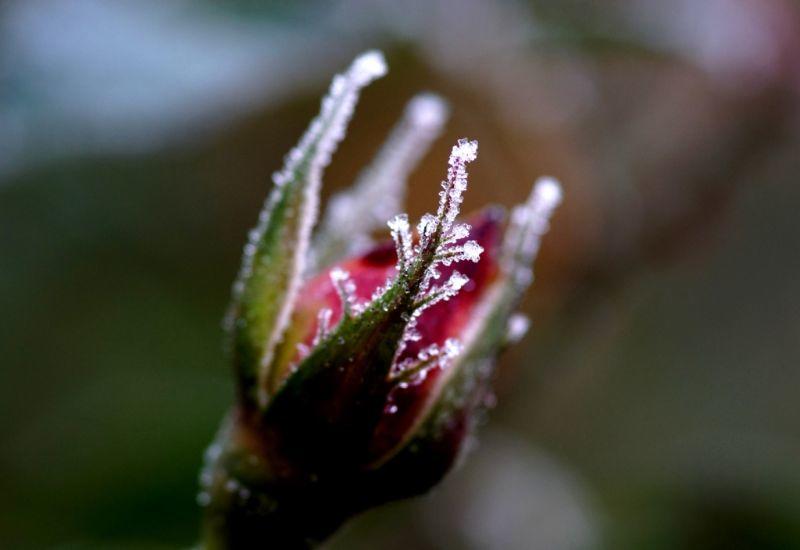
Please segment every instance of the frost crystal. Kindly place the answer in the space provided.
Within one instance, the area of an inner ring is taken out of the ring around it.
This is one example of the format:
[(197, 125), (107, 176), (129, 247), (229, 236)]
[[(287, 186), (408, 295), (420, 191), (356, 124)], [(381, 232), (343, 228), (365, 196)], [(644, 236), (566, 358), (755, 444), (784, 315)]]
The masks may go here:
[[(330, 323), (332, 315), (332, 310), (329, 308), (324, 308), (319, 311), (317, 319), (317, 331), (311, 345), (315, 346), (327, 336), (330, 331)], [(303, 352), (302, 348), (300, 351)]]
[(331, 270), (330, 275), (331, 280), (339, 296), (343, 312), (347, 316), (352, 315), (354, 309), (356, 305), (356, 299), (355, 295), (356, 289), (355, 283), (351, 279), (349, 273), (337, 267)]
[(398, 264), (401, 269), (406, 269), (409, 263), (413, 259), (412, 238), (410, 232), (410, 227), (407, 214), (399, 214), (387, 223), (390, 229), (392, 237), (395, 243), (398, 259)]
[(483, 248), (474, 241), (468, 241), (462, 246), (464, 258), (471, 261), (476, 262), (480, 259), (480, 255), (483, 251)]
[[(454, 271), (447, 282), (440, 286), (430, 290), (423, 299), (415, 304), (417, 308), (427, 308), (438, 302), (447, 300), (456, 295), (468, 282), (469, 278), (457, 271)], [(438, 271), (433, 278), (439, 279)]]
[(424, 379), (429, 369), (435, 367), (445, 368), (450, 365), (455, 358), (462, 352), (462, 344), (456, 338), (447, 338), (442, 346), (436, 344), (432, 344), (420, 350), (415, 358), (410, 358), (395, 366), (392, 372), (392, 378), (400, 383), (401, 385), (415, 379)]
[(549, 228), (549, 220), (554, 210), (562, 200), (562, 190), (558, 181), (550, 177), (542, 177), (537, 180), (526, 203), (513, 208), (510, 224), (504, 244), (503, 267), (512, 278), (517, 287), (526, 287), (532, 281), (532, 274), (531, 265), (539, 250), (541, 238)]
[(463, 199), (463, 193), (467, 187), (467, 179), (466, 164), (473, 161), (477, 158), (478, 142), (461, 138), (453, 148), (449, 160), (449, 167), (447, 180), (442, 185), (443, 189), (440, 193), (440, 202), (437, 217), (441, 222), (441, 232), (445, 238), (450, 237), (450, 230), (460, 210), (460, 206)]
[[(477, 157), (477, 149), (478, 145), (477, 141), (469, 141), (465, 139), (462, 139), (453, 147), (452, 154), (450, 161), (450, 165), (453, 166), (459, 164), (463, 165), (465, 163), (474, 161)], [(464, 180), (464, 185), (466, 185), (466, 180)]]
[(448, 108), (444, 100), (433, 94), (421, 94), (412, 99), (407, 105), (402, 118), (393, 130), (373, 161), (360, 175), (350, 190), (340, 193), (332, 198), (320, 228), (318, 240), (316, 244), (317, 264), (324, 265), (343, 255), (350, 254), (365, 248), (371, 243), (370, 234), (400, 211), (404, 197), (407, 178), (429, 148), (430, 144), (440, 134), (448, 115)]

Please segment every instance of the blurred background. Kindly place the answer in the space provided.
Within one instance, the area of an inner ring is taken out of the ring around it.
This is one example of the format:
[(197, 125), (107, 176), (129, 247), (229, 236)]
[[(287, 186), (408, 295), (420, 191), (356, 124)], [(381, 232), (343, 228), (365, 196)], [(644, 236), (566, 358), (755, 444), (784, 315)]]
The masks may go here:
[(346, 140), (326, 175), (325, 196), (351, 182), (415, 92), (432, 90), (449, 98), (454, 113), (445, 134), (413, 176), (408, 209), (415, 216), (432, 207), (451, 143), (462, 135), (481, 140), (465, 208), (520, 202), (538, 174), (561, 178), (567, 195), (538, 261), (536, 283), (524, 307), (533, 320), (532, 332), (503, 358), (497, 386), (498, 402), (470, 459), (432, 495), (365, 513), (330, 541), (330, 549), (549, 549), (800, 548), (800, 186), (800, 4), (789, 0), (655, 0), (488, 2), (475, 0), (323, 1), (5, 0), (0, 9), (0, 548), (174, 548), (192, 545), (199, 525), (194, 492), (202, 453), (233, 396), (220, 325), (247, 231), (254, 224), (274, 170), (309, 122), (332, 75), (365, 48), (383, 48), (390, 65), (390, 74), (366, 90)]

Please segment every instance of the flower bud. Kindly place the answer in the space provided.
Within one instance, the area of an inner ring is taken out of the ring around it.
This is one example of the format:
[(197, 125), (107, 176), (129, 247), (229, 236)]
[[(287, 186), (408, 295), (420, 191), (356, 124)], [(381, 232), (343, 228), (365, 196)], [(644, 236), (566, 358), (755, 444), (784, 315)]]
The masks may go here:
[[(352, 189), (335, 198), (321, 225), (323, 232), (312, 240), (311, 231), (317, 214), (322, 172), (344, 132), (361, 88), (386, 70), (381, 55), (372, 51), (358, 58), (347, 72), (335, 78), (318, 116), (274, 179), (274, 188), (247, 246), (229, 317), (233, 359), (237, 375), (238, 401), (207, 454), (199, 502), (206, 507), (206, 544), (211, 547), (244, 547), (270, 543), (277, 547), (307, 547), (325, 538), (349, 517), (371, 506), (427, 491), (447, 473), (460, 454), (486, 399), (495, 357), (509, 341), (508, 327), (519, 333), (520, 319), (514, 315), (521, 296), (531, 280), (531, 265), (552, 211), (560, 199), (560, 186), (549, 178), (538, 182), (528, 202), (515, 208), (505, 230), (503, 209), (487, 208), (464, 223), (458, 220), (463, 194), (467, 187), (467, 165), (477, 158), (477, 142), (463, 139), (453, 146), (436, 213), (424, 215), (413, 229), (405, 213), (388, 220), (391, 240), (372, 242), (379, 213), (397, 206), (406, 174), (403, 161), (416, 162), (439, 129), (446, 111), (438, 97), (416, 98), (385, 148)], [(352, 254), (344, 259), (332, 259), (335, 252)], [(352, 223), (342, 214), (349, 205)]]

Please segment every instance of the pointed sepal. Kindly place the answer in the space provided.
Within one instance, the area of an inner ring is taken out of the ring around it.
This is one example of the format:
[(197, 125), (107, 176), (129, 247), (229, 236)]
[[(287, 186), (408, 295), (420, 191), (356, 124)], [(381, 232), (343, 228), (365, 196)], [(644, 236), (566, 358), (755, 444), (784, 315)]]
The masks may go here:
[(241, 398), (247, 402), (263, 406), (267, 400), (266, 384), (274, 350), (289, 322), (293, 303), (297, 296), (308, 255), (311, 230), (317, 216), (322, 173), (343, 136), (362, 88), (386, 72), (385, 62), (380, 52), (368, 52), (358, 57), (346, 72), (334, 78), (328, 94), (322, 101), (321, 110), (295, 148), (286, 156), (284, 168), (273, 176), (274, 187), (261, 213), (257, 227), (251, 231), (244, 253), (240, 274), (234, 286), (233, 301), (229, 319), (235, 367), (237, 372)]

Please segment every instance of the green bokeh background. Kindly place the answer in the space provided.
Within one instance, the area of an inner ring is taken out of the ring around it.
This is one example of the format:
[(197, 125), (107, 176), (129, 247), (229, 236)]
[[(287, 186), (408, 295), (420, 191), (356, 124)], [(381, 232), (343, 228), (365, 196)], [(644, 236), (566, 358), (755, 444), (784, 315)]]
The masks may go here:
[[(473, 171), (467, 210), (493, 200), (508, 205), (523, 198), (534, 176), (551, 172), (564, 180), (567, 199), (540, 258), (538, 280), (525, 308), (534, 320), (531, 334), (502, 359), (496, 409), (473, 456), (431, 496), (365, 513), (334, 539), (330, 548), (800, 548), (800, 225), (798, 221), (800, 157), (796, 106), (800, 47), (787, 38), (781, 72), (751, 94), (719, 85), (690, 62), (650, 46), (645, 32), (609, 39), (609, 19), (581, 2), (537, 2), (527, 6), (554, 41), (519, 45), (515, 54), (551, 65), (568, 58), (585, 64), (599, 83), (594, 108), (576, 123), (520, 129), (505, 121), (485, 98), (481, 78), (466, 82), (429, 62), (427, 46), (378, 34), (371, 40), (386, 51), (393, 72), (367, 92), (347, 139), (326, 176), (326, 195), (350, 182), (415, 90), (435, 89), (450, 98), (455, 112), (446, 134), (415, 174), (408, 203), (412, 216), (431, 208), (450, 142), (461, 134), (481, 139), (481, 158)], [(232, 398), (231, 373), (224, 353), (221, 323), (244, 239), (268, 190), (268, 178), (313, 115), (330, 72), (309, 62), (317, 80), (197, 135), (140, 152), (36, 155), (0, 179), (0, 546), (4, 548), (170, 548), (191, 546), (197, 536), (196, 481), (202, 454)], [(213, 17), (258, 18), (313, 34), (317, 4), (241, 3), (234, 10), (197, 2), (189, 8)], [(508, 539), (470, 535), (470, 517), (458, 507), (472, 494), (491, 494)], [(508, 460), (552, 483), (575, 504), (568, 506), (522, 479), (515, 490), (498, 490), (495, 472), (514, 471)], [(361, 40), (340, 33), (332, 64), (339, 67), (361, 49)], [(795, 4), (774, 2), (788, 20), (799, 20)], [(632, 8), (622, 1), (613, 7), (617, 16)], [(536, 537), (547, 529), (556, 533), (550, 542)], [(353, 17), (379, 17), (364, 8)]]

